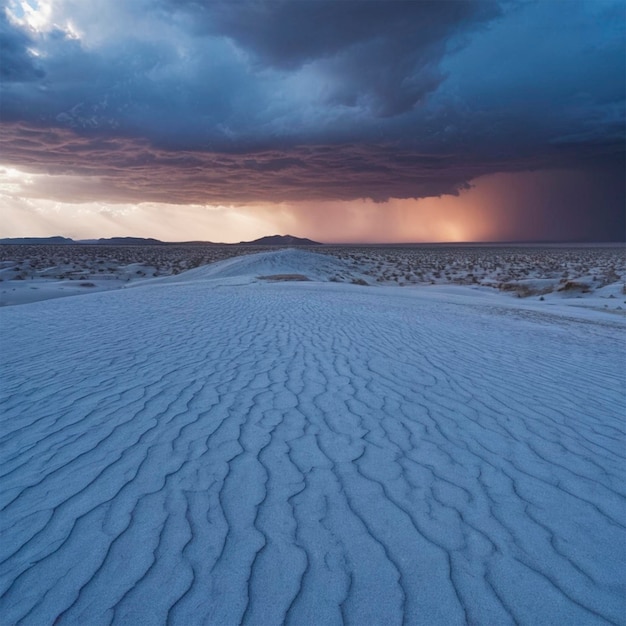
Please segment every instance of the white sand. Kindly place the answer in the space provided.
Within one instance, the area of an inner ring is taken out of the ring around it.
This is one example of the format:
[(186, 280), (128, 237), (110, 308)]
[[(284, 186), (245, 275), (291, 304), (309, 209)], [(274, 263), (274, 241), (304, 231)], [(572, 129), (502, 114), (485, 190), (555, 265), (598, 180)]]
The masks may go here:
[[(626, 404), (625, 317), (602, 308), (573, 306), (560, 295), (543, 301), (511, 297), (485, 287), (376, 288), (320, 281), (323, 267), (348, 277), (357, 270), (297, 250), (224, 263), (124, 290), (8, 307), (1, 310), (0, 408), (0, 611), (6, 624), (342, 624), (620, 624), (625, 614), (626, 479), (624, 414)], [(256, 277), (270, 273), (312, 274), (309, 282), (267, 282)]]

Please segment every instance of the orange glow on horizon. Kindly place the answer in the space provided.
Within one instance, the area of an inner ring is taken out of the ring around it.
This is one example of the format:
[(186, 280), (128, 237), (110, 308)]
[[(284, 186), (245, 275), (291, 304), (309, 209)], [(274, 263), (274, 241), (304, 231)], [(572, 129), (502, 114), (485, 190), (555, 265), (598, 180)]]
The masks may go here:
[(201, 240), (219, 243), (235, 243), (272, 234), (289, 234), (328, 243), (432, 243), (515, 240), (515, 226), (523, 217), (507, 214), (502, 206), (510, 182), (507, 177), (525, 176), (512, 174), (492, 175), (475, 180), (472, 187), (456, 195), (418, 199), (390, 199), (382, 204), (366, 199), (347, 201), (264, 203), (245, 205), (180, 205), (155, 203), (115, 204), (104, 202), (70, 203), (49, 199), (50, 191), (65, 185), (66, 196), (75, 184), (84, 190), (85, 181), (74, 182), (70, 177), (58, 177), (25, 173), (12, 168), (0, 168), (0, 200), (4, 204), (1, 237), (45, 236), (62, 235), (78, 239), (121, 236), (151, 237), (165, 241), (182, 241)]
[(461, 196), (444, 196), (439, 198), (413, 199), (391, 199), (384, 203), (375, 203), (369, 200), (362, 200), (350, 202), (310, 203), (298, 207), (299, 223), (308, 236), (329, 243), (433, 243), (481, 241), (489, 240), (494, 235), (493, 222), (482, 207), (482, 203)]

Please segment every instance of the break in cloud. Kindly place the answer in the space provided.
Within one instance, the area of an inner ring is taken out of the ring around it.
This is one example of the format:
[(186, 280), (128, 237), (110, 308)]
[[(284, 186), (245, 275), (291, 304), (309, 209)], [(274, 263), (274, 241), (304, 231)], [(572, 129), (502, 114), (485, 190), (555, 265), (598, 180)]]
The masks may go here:
[[(333, 204), (371, 199), (384, 211), (390, 199), (416, 199), (463, 194), (479, 177), (535, 171), (555, 173), (554, 181), (596, 180), (598, 196), (568, 197), (568, 206), (549, 206), (541, 185), (502, 202), (495, 220), (504, 226), (517, 223), (512, 207), (523, 196), (527, 207), (543, 205), (548, 213), (537, 220), (536, 238), (546, 238), (545, 225), (558, 221), (563, 238), (576, 236), (592, 215), (603, 216), (594, 236), (612, 240), (623, 226), (625, 95), (625, 5), (623, 0), (590, 0), (586, 2), (422, 1), (266, 0), (221, 1), (161, 0), (8, 0), (0, 12), (1, 152), (3, 164), (27, 172), (52, 175), (29, 193), (60, 202), (165, 203), (184, 205), (298, 204), (292, 215), (302, 224), (315, 220), (315, 201)], [(333, 219), (320, 209), (319, 218)]]

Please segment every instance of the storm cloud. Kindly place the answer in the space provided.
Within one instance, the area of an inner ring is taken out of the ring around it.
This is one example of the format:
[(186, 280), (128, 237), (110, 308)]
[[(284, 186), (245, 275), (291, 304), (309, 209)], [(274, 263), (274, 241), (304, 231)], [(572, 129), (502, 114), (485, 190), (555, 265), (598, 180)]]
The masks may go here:
[(360, 106), (369, 108), (374, 115), (391, 116), (408, 111), (429, 93), (436, 89), (445, 77), (438, 67), (451, 38), (479, 26), (500, 13), (497, 2), (470, 0), (432, 3), (391, 0), (384, 2), (364, 2), (325, 0), (314, 2), (296, 2), (285, 0), (230, 2), (220, 0), (202, 5), (183, 1), (182, 6), (194, 13), (199, 28), (212, 35), (229, 37), (236, 45), (249, 52), (258, 67), (269, 67), (286, 71), (295, 71), (308, 64), (327, 79), (329, 86), (325, 94), (326, 101), (352, 107)]
[(5, 11), (0, 11), (0, 80), (8, 82), (27, 82), (43, 78), (44, 72), (37, 66), (36, 58), (29, 49), (33, 42), (27, 33), (13, 27), (10, 23)]
[[(481, 175), (540, 170), (617, 171), (624, 160), (626, 73), (624, 0), (597, 0), (586, 2), (422, 1), (258, 0), (196, 2), (189, 0), (136, 0), (132, 2), (62, 0), (8, 1), (0, 12), (1, 71), (0, 128), (2, 163), (29, 171), (80, 177), (95, 200), (189, 203), (289, 201), (412, 198), (457, 194)], [(69, 197), (71, 186), (54, 192)]]

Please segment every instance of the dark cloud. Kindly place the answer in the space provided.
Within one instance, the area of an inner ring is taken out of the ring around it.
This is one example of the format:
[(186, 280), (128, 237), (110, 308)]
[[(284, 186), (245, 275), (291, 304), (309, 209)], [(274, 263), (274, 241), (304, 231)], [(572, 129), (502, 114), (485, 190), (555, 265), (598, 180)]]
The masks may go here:
[[(473, 177), (484, 172), (481, 167), (461, 162), (457, 157), (430, 157), (400, 150), (392, 145), (328, 145), (302, 146), (279, 150), (273, 149), (236, 153), (158, 149), (145, 140), (79, 135), (70, 130), (38, 128), (21, 124), (5, 124), (0, 139), (0, 150), (14, 166), (33, 172), (93, 178), (93, 186), (113, 201), (165, 201), (175, 203), (214, 203), (253, 202), (260, 198), (275, 201), (292, 201), (316, 199), (352, 199), (366, 196), (381, 201), (388, 198), (391, 184), (397, 197), (416, 197), (455, 193), (465, 186), (468, 173)], [(72, 197), (58, 196), (58, 200), (71, 201)]]
[[(71, 130), (32, 127), (21, 124), (5, 124), (0, 135), (0, 152), (13, 164), (27, 171), (91, 179), (91, 188), (94, 194), (119, 202), (161, 201), (173, 203), (250, 203), (260, 199), (273, 201), (346, 200), (367, 197), (379, 202), (388, 200), (391, 188), (395, 198), (414, 198), (455, 194), (468, 187), (468, 181), (494, 171), (494, 160), (475, 154), (427, 155), (391, 144), (368, 145), (357, 144), (299, 146), (281, 150), (269, 149), (241, 153), (160, 149), (143, 139), (115, 138), (80, 135)], [(558, 146), (540, 158), (536, 154), (518, 155), (506, 163), (507, 172), (550, 168), (555, 161), (570, 167), (577, 167), (582, 157), (582, 149)], [(621, 146), (585, 147), (585, 158), (595, 169), (617, 161)], [(66, 202), (75, 199), (75, 187), (49, 189), (50, 196)]]
[(254, 53), (262, 63), (285, 69), (293, 69), (313, 60), (331, 56), (357, 45), (377, 40), (388, 40), (400, 54), (413, 50), (425, 49), (434, 43), (443, 40), (462, 25), (494, 16), (498, 12), (496, 3), (491, 1), (455, 0), (444, 2), (407, 2), (403, 0), (369, 1), (364, 2), (356, 1), (319, 0), (312, 2), (301, 2), (290, 0), (246, 0), (238, 2), (216, 0), (202, 4), (195, 2), (174, 2), (172, 6), (185, 7), (201, 19), (196, 28), (203, 27), (213, 34), (230, 36), (240, 45)]
[(0, 77), (2, 81), (19, 83), (37, 80), (44, 76), (43, 70), (37, 65), (35, 56), (29, 51), (32, 41), (28, 34), (12, 25), (9, 21), (5, 12), (0, 8)]
[(624, 0), (590, 0), (586, 2), (437, 2), (310, 0), (237, 1), (141, 0), (134, 2), (56, 0), (48, 26), (37, 31), (14, 23), (0, 10), (2, 161), (30, 170), (89, 177), (94, 197), (113, 201), (228, 202), (371, 198), (375, 201), (456, 193), (479, 175), (544, 169), (615, 170), (624, 160), (626, 77)]
[(249, 0), (238, 2), (216, 0), (208, 3), (186, 2), (171, 3), (179, 10), (185, 9), (193, 14), (196, 28), (212, 34), (230, 37), (238, 46), (251, 53), (259, 65), (285, 70), (295, 70), (306, 64), (318, 64), (325, 75), (331, 77), (334, 84), (328, 95), (329, 101), (351, 106), (364, 105), (379, 115), (395, 115), (409, 110), (422, 98), (437, 87), (443, 78), (438, 66), (451, 37), (499, 15), (499, 5), (493, 0), (449, 0), (445, 2), (408, 2), (404, 0), (368, 1), (318, 0), (314, 2), (301, 2), (290, 0)]

